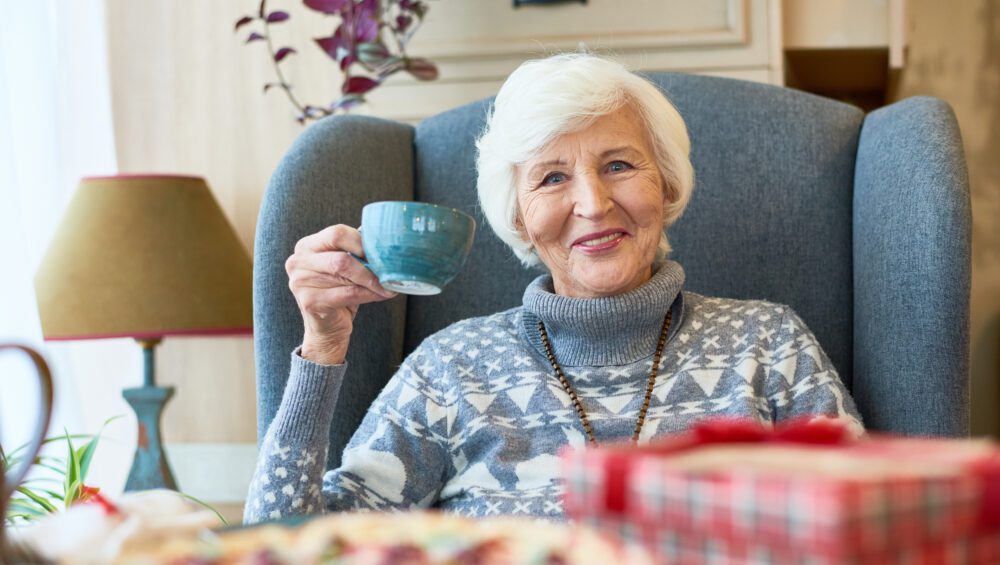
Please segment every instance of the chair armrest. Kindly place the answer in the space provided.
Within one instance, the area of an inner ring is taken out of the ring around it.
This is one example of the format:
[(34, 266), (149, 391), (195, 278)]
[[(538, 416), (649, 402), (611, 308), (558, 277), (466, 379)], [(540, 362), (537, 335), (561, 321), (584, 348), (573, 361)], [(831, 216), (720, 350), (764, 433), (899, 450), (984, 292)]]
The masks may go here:
[[(378, 200), (413, 200), (413, 128), (408, 125), (362, 116), (336, 116), (314, 123), (295, 141), (271, 177), (260, 210), (255, 239), (253, 292), (256, 360), (258, 442), (263, 437), (279, 406), (289, 373), (291, 352), (301, 343), (304, 324), (289, 286), (284, 264), (300, 238), (334, 224), (359, 225), (363, 205)], [(385, 302), (365, 305), (359, 310), (347, 360), (349, 365), (331, 427), (330, 464), (339, 465), (342, 449), (357, 428), (368, 407), (401, 361), (405, 298), (399, 297)]]
[(853, 393), (869, 429), (924, 435), (965, 436), (969, 427), (969, 327), (971, 218), (968, 178), (959, 129), (951, 108), (943, 100), (917, 96), (878, 110), (866, 117), (860, 137), (855, 173), (853, 214), (854, 234), (854, 370)]

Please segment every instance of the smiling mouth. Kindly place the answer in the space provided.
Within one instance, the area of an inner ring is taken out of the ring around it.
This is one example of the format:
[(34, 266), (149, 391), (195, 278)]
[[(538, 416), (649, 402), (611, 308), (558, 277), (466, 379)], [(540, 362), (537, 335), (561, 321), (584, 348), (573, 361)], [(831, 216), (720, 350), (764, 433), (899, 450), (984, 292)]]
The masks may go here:
[(615, 232), (604, 236), (603, 236), (579, 242), (578, 244), (587, 247), (596, 247), (610, 242), (625, 235), (623, 232)]

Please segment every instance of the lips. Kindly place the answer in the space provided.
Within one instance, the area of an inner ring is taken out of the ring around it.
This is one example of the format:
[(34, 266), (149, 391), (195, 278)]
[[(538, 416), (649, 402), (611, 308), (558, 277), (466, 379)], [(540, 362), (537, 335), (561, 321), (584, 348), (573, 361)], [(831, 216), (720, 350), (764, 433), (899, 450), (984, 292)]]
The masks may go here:
[(619, 227), (592, 233), (585, 235), (575, 240), (572, 245), (579, 249), (587, 251), (594, 251), (606, 249), (617, 246), (623, 237), (629, 235), (626, 231), (620, 228)]
[(602, 255), (605, 253), (609, 253), (616, 249), (620, 243), (629, 237), (629, 233), (621, 228), (615, 228), (588, 234), (573, 241), (573, 249), (581, 253), (588, 255)]

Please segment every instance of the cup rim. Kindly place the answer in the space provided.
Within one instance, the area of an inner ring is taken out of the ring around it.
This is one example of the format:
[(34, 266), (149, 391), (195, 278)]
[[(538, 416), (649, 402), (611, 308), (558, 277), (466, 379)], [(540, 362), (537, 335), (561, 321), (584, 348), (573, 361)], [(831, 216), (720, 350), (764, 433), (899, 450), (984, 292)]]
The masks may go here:
[(368, 203), (362, 207), (362, 213), (366, 208), (382, 205), (396, 205), (400, 204), (407, 205), (412, 205), (424, 207), (431, 207), (452, 212), (465, 217), (471, 221), (474, 227), (476, 226), (475, 218), (470, 214), (458, 209), (452, 207), (429, 202), (411, 201), (389, 200), (377, 201)]

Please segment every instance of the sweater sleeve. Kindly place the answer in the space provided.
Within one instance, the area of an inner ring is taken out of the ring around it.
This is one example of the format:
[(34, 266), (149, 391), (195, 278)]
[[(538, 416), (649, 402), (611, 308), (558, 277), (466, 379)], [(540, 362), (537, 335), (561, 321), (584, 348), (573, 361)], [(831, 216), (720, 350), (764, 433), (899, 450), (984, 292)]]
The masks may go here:
[(374, 402), (343, 453), (342, 466), (323, 475), (329, 443), (328, 433), (346, 365), (324, 366), (311, 363), (294, 353), (290, 377), (278, 411), (262, 442), (244, 513), (244, 523), (253, 523), (296, 515), (359, 509), (379, 509), (427, 507), (436, 502), (451, 461), (447, 446), (457, 401), (456, 392), (439, 388), (443, 378), (431, 379), (436, 370), (428, 345), (423, 345), (407, 358)]
[(799, 417), (824, 417), (842, 420), (855, 434), (860, 435), (864, 430), (861, 417), (849, 392), (842, 382), (835, 368), (813, 334), (794, 310), (786, 306), (779, 325), (775, 330), (777, 348), (774, 352), (774, 362), (767, 385), (769, 402), (774, 422)]
[(244, 511), (244, 523), (252, 523), (294, 515), (318, 513), (323, 509), (320, 486), (327, 456), (330, 427), (346, 365), (319, 365), (302, 358), (297, 349), (292, 355), (290, 374), (279, 408), (261, 444)]
[(369, 409), (358, 430), (344, 450), (340, 468), (327, 472), (323, 482), (322, 491), (327, 509), (332, 511), (365, 509), (382, 510), (432, 506), (437, 502), (446, 476), (453, 463), (448, 446), (457, 408), (457, 393), (448, 385), (450, 381), (430, 345), (425, 341), (405, 360)]

